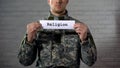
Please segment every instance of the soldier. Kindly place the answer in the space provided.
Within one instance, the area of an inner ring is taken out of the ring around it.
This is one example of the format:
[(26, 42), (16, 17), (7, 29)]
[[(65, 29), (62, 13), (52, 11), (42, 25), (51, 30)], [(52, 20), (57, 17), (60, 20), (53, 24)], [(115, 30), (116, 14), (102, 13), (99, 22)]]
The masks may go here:
[(19, 55), (18, 53), (19, 62), (25, 66), (29, 66), (30, 65), (37, 59), (36, 66), (38, 68), (79, 68), (80, 64), (80, 59), (86, 64), (89, 66), (91, 66), (95, 63), (97, 56), (96, 47), (94, 41), (90, 32), (87, 26), (83, 23), (69, 16), (67, 11), (66, 9), (67, 3), (68, 5), (69, 0), (48, 0), (48, 3), (50, 7), (50, 15), (44, 20), (75, 20), (74, 29), (75, 30), (69, 29), (71, 30), (64, 30), (66, 29), (61, 30), (57, 29), (42, 29), (42, 25), (38, 21), (30, 23), (27, 26), (27, 33), (22, 41), (20, 48)]

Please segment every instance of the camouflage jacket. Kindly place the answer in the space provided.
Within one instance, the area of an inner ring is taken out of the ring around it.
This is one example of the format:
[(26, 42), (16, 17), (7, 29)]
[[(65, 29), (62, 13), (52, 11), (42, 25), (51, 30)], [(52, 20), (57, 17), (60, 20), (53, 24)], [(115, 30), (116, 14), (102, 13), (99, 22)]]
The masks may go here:
[[(58, 66), (64, 66), (70, 68), (79, 68), (80, 63), (80, 59), (85, 63), (90, 66), (93, 65), (96, 60), (96, 47), (91, 34), (89, 31), (88, 33), (86, 41), (82, 45), (77, 33), (73, 30), (57, 30), (59, 29), (53, 30), (41, 29), (41, 30), (37, 32), (37, 36), (32, 43), (28, 43), (26, 38), (28, 37), (26, 36), (25, 36), (21, 43), (20, 50), (18, 56), (20, 63), (26, 66), (31, 65), (35, 60), (37, 56), (37, 61), (36, 66), (39, 68), (45, 68), (50, 67), (52, 68)], [(79, 21), (67, 15), (67, 12), (66, 15), (61, 17), (57, 17), (53, 15), (50, 12), (50, 16), (45, 19), (50, 20), (75, 20), (75, 21), (80, 23)]]

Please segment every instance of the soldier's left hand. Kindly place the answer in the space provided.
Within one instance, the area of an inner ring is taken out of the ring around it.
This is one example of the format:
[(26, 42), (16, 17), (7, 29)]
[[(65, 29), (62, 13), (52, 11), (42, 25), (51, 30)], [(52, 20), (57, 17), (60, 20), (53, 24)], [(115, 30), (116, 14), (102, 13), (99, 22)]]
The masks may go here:
[(86, 26), (84, 23), (76, 23), (74, 24), (74, 28), (76, 32), (76, 34), (77, 32), (82, 42), (86, 39), (88, 30), (87, 24)]

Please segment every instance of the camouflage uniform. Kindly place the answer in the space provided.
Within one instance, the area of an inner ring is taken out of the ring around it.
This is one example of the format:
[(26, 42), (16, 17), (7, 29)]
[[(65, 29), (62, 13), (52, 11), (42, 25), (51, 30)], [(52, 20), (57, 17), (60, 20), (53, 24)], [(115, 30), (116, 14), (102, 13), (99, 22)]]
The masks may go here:
[[(74, 30), (57, 30), (59, 29), (53, 30), (41, 29), (41, 30), (37, 32), (37, 34), (36, 38), (32, 43), (28, 43), (26, 38), (28, 37), (26, 36), (25, 36), (21, 44), (20, 49), (18, 56), (20, 63), (26, 66), (30, 65), (35, 61), (36, 57), (37, 56), (38, 56), (36, 66), (39, 68), (46, 68), (48, 67), (53, 68), (57, 66), (63, 66), (69, 68), (79, 68), (80, 63), (80, 59), (85, 63), (90, 66), (93, 65), (96, 60), (96, 48), (92, 37), (89, 31), (86, 40), (82, 45), (81, 42), (77, 34)], [(53, 15), (50, 13), (49, 17), (45, 18), (48, 20), (75, 20), (75, 21), (80, 23), (79, 21), (67, 15), (67, 13), (66, 11), (66, 15), (65, 15), (61, 17), (57, 17)]]

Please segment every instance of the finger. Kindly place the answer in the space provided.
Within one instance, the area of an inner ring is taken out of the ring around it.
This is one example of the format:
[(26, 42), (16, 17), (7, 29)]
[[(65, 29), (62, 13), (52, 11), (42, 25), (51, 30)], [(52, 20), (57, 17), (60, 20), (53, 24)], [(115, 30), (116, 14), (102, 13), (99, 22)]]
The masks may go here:
[(77, 23), (74, 25), (74, 29), (79, 28), (83, 27), (82, 26), (82, 23)]
[(77, 24), (75, 24), (74, 27), (75, 30), (77, 28), (81, 26)]
[(42, 27), (42, 25), (41, 24), (37, 22), (36, 25), (37, 29), (43, 28)]
[(76, 31), (76, 33), (81, 34), (83, 32), (79, 31)]

